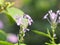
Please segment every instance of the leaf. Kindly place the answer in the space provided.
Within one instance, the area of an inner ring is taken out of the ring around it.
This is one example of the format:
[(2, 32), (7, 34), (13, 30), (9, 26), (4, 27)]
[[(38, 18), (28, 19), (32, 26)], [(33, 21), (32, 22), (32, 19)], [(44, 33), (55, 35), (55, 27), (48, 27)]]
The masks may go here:
[(18, 43), (17, 43), (13, 45), (18, 45)]
[(19, 45), (27, 45), (23, 43), (21, 44)]
[(0, 30), (0, 34), (1, 33), (5, 35), (7, 34), (2, 30)]
[(2, 30), (0, 30), (0, 40), (6, 40), (6, 33)]
[(14, 44), (4, 41), (0, 41), (0, 45), (12, 45)]
[(49, 45), (56, 45), (58, 44), (52, 43), (47, 43), (47, 42), (44, 44)]
[(9, 14), (5, 13), (8, 19), (9, 19), (9, 23), (12, 24), (14, 24), (15, 21)]
[(24, 14), (20, 9), (13, 7), (9, 8), (7, 8), (8, 13), (12, 16), (15, 16), (16, 14), (23, 15)]
[[(21, 43), (19, 44), (21, 45), (25, 45), (27, 44)], [(18, 45), (18, 43), (14, 44), (17, 45)]]
[(45, 33), (35, 30), (32, 31), (36, 33), (36, 34), (44, 36), (49, 37), (49, 35)]
[(51, 36), (51, 35), (48, 28), (47, 27), (47, 32), (49, 36), (50, 38)]
[(16, 17), (16, 15), (23, 16), (24, 12), (17, 8), (13, 7), (9, 8), (6, 8), (8, 9), (4, 11), (4, 12), (9, 19), (12, 24), (15, 20), (16, 23), (15, 15)]

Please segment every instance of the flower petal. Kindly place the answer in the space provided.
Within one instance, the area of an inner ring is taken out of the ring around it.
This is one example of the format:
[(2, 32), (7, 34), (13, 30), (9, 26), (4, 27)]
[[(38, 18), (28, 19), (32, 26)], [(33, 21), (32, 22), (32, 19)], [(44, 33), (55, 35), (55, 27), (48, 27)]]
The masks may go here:
[(44, 19), (46, 19), (48, 15), (47, 13), (43, 18)]

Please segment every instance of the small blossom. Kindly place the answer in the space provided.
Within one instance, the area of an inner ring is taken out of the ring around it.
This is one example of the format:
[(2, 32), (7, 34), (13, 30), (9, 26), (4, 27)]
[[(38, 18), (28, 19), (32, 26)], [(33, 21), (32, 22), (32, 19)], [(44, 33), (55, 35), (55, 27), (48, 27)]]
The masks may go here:
[(7, 39), (8, 41), (14, 43), (18, 42), (18, 37), (14, 34), (8, 34)]
[[(26, 31), (29, 31), (29, 29), (23, 28), (23, 32), (24, 32), (23, 36), (25, 36)], [(19, 32), (22, 33), (22, 31)]]
[(29, 29), (24, 29), (24, 32), (29, 31)]
[[(23, 28), (23, 32), (26, 33), (24, 32), (29, 31), (29, 29), (27, 29)], [(22, 35), (25, 36), (25, 35), (26, 34)]]
[(52, 35), (55, 37), (56, 37), (56, 34)]
[(29, 15), (25, 14), (24, 17), (24, 18), (28, 19), (28, 24), (31, 25), (33, 21), (31, 17)]
[(28, 31), (31, 29), (26, 29)]
[(15, 17), (17, 25), (20, 26), (21, 23), (22, 25), (22, 18), (24, 17), (17, 15)]
[(20, 26), (21, 23), (23, 26), (24, 21), (23, 23), (23, 18), (27, 19), (28, 20), (28, 24), (31, 25), (33, 21), (31, 17), (30, 16), (25, 14), (26, 15), (20, 16), (18, 15), (15, 17), (17, 25)]
[(31, 25), (31, 21), (29, 20), (28, 19), (28, 24)]
[(52, 22), (56, 22), (57, 16), (59, 16), (54, 13), (51, 13), (50, 16), (50, 18)]
[(47, 13), (43, 18), (44, 19), (46, 19), (48, 15)]
[(52, 10), (48, 11), (49, 14), (53, 13), (52, 12)]
[(16, 21), (18, 26), (20, 26), (21, 23), (22, 25), (22, 18), (20, 18)]
[(60, 23), (60, 17), (59, 15), (57, 22), (58, 23)]
[(54, 13), (53, 12), (50, 16), (50, 17), (53, 21), (56, 17), (56, 14)]
[(0, 29), (4, 28), (3, 27), (3, 23), (0, 19)]
[(25, 32), (30, 30), (31, 29), (23, 28), (24, 33)]
[(29, 15), (25, 14), (24, 13), (24, 18), (31, 19), (31, 17)]
[(49, 13), (44, 16), (44, 19), (46, 19), (48, 15), (49, 14), (49, 16), (47, 20), (50, 22), (48, 23), (56, 23), (57, 25), (57, 22), (60, 22), (60, 16), (59, 18), (60, 12), (60, 10), (58, 10), (55, 14), (51, 9), (50, 11), (47, 12)]
[(60, 15), (60, 10), (58, 10), (57, 13), (58, 14)]
[(57, 18), (58, 15), (53, 12), (52, 11), (52, 10), (49, 11), (50, 17), (51, 22), (55, 22)]

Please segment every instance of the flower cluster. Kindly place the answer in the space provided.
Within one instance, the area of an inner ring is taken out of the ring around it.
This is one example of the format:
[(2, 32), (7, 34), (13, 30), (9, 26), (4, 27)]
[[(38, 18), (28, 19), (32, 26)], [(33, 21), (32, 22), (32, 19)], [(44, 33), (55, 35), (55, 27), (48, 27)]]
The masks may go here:
[(28, 24), (31, 25), (33, 21), (31, 17), (29, 15), (25, 14), (22, 16), (17, 15), (16, 18), (16, 22), (19, 27), (22, 23), (23, 26), (23, 20), (22, 22), (23, 18), (24, 18), (28, 20)]
[[(60, 23), (60, 10), (59, 10), (55, 13), (51, 10), (49, 11), (48, 12), (44, 17), (45, 20), (46, 18), (49, 22), (50, 23)], [(49, 19), (48, 17), (49, 14)]]
[[(22, 24), (22, 31), (20, 31), (21, 34), (23, 30), (24, 34), (26, 31), (29, 31), (29, 29), (27, 29), (27, 26), (32, 24), (33, 20), (32, 19), (29, 15), (25, 14), (22, 16), (18, 15), (17, 14), (15, 18), (16, 20), (17, 25), (21, 27)], [(22, 35), (25, 36), (25, 34)]]

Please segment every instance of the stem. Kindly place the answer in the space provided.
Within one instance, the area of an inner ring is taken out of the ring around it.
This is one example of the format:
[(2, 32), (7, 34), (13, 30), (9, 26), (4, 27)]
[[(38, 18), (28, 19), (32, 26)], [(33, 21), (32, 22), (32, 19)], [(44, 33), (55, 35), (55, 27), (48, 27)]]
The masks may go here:
[(51, 25), (53, 35), (51, 41), (52, 39), (52, 43), (55, 44), (55, 40), (54, 36), (55, 32), (55, 28), (53, 24), (52, 23), (52, 27)]
[(51, 24), (50, 20), (49, 20), (47, 16), (48, 23), (49, 22)]
[(53, 43), (55, 44), (54, 32), (53, 31), (52, 42)]
[(24, 32), (22, 26), (20, 26), (19, 35), (19, 40), (18, 45), (19, 45), (24, 42)]

